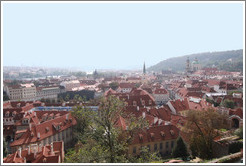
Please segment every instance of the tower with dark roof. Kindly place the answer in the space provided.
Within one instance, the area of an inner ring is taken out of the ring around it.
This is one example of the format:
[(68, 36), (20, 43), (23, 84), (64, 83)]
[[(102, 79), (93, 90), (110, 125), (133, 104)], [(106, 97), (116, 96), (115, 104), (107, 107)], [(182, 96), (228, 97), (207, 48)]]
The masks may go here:
[(186, 64), (186, 73), (190, 73), (191, 71), (191, 69), (189, 57), (187, 57)]
[(144, 61), (143, 70), (143, 74), (145, 75), (146, 74), (146, 70), (145, 63)]

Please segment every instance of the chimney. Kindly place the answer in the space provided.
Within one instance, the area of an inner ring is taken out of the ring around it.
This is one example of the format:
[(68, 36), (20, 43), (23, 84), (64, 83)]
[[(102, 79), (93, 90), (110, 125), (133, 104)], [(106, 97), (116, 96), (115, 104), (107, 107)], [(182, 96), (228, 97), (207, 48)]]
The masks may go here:
[(41, 152), (42, 150), (42, 145), (40, 143), (38, 147), (38, 152)]
[(137, 106), (137, 111), (139, 111), (139, 106)]
[(142, 112), (143, 119), (144, 117), (145, 119), (146, 114), (145, 116), (145, 112)]
[(158, 118), (156, 117), (154, 117), (154, 123), (155, 125), (158, 120)]
[(30, 155), (31, 151), (30, 144), (28, 147), (28, 155)]
[(150, 108), (148, 106), (147, 108), (147, 112), (149, 113), (150, 112)]
[(34, 117), (36, 117), (36, 112), (34, 110)]
[(129, 101), (129, 93), (127, 96), (127, 97)]
[(33, 149), (34, 153), (34, 158), (36, 158), (37, 152), (37, 147), (34, 147), (34, 151)]
[(69, 114), (66, 114), (66, 120), (68, 120), (69, 116)]
[(51, 154), (53, 154), (54, 153), (53, 144), (54, 143), (49, 144), (51, 145)]
[(32, 124), (32, 123), (29, 123), (29, 129), (31, 132)]
[(21, 157), (21, 152), (22, 150), (20, 146), (17, 152), (19, 157), (21, 158), (22, 156)]
[(40, 132), (37, 133), (37, 138), (40, 139)]

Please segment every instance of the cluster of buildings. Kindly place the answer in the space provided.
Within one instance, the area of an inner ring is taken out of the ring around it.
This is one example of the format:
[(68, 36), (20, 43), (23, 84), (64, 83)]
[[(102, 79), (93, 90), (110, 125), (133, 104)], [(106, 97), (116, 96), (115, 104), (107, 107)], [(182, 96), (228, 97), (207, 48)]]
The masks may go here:
[[(182, 73), (181, 74), (169, 72), (158, 74), (146, 74), (145, 65), (144, 66), (143, 74), (91, 79), (70, 79), (38, 80), (38, 87), (31, 83), (21, 84), (17, 86), (5, 86), (5, 89), (11, 100), (3, 104), (3, 117), (4, 138), (8, 142), (9, 154), (4, 160), (4, 162), (62, 162), (64, 159), (64, 150), (73, 146), (73, 128), (76, 124), (76, 120), (72, 116), (70, 110), (74, 104), (68, 103), (43, 103), (37, 100), (48, 97), (56, 98), (57, 94), (68, 91), (76, 91), (85, 89), (95, 91), (95, 98), (102, 96), (106, 97), (115, 96), (125, 102), (125, 106), (124, 110), (125, 116), (120, 116), (114, 124), (124, 130), (128, 130), (128, 119), (132, 114), (137, 118), (143, 118), (148, 121), (148, 125), (144, 131), (139, 131), (129, 146), (129, 154), (136, 155), (140, 153), (141, 147), (146, 146), (153, 152), (158, 152), (163, 156), (170, 155), (176, 143), (176, 139), (183, 134), (180, 128), (185, 122), (186, 111), (191, 110), (204, 111), (209, 109), (213, 109), (228, 117), (228, 129), (243, 127), (243, 79), (241, 74), (236, 72), (229, 72), (221, 71), (215, 68), (203, 68), (196, 58), (191, 64), (187, 58), (186, 67), (186, 74)], [(229, 100), (233, 102), (233, 108), (227, 108), (224, 103)], [(112, 87), (112, 83), (117, 86)]]

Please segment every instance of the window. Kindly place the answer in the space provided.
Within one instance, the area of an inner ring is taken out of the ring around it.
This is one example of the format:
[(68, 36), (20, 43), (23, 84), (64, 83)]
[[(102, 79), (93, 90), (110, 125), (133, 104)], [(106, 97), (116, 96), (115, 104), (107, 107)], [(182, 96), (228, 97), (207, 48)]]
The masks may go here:
[(133, 153), (136, 154), (136, 147), (133, 147)]
[(166, 142), (166, 148), (170, 147), (169, 146), (169, 142)]
[(137, 102), (135, 101), (133, 101), (133, 106), (137, 106)]
[(160, 148), (162, 151), (163, 146), (162, 142), (161, 144), (160, 142)]
[(157, 144), (154, 144), (154, 151), (157, 151)]
[(56, 135), (53, 136), (53, 141), (56, 141)]
[(174, 141), (172, 141), (171, 143), (171, 147), (172, 149), (174, 145)]

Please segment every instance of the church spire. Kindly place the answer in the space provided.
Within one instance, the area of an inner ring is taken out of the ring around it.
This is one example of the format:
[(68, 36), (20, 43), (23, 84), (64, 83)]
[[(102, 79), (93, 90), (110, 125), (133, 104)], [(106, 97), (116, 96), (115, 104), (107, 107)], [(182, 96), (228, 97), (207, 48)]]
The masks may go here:
[(146, 74), (145, 62), (144, 61), (143, 70), (143, 74)]

